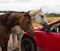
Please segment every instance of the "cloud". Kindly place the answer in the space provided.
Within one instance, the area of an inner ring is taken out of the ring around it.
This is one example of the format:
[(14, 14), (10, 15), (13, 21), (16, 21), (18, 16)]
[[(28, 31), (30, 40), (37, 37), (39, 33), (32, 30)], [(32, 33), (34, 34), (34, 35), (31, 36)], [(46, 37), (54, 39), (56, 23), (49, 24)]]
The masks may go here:
[[(39, 8), (43, 7), (43, 10), (46, 12), (53, 12), (51, 11), (56, 12), (60, 12), (59, 9), (60, 11), (60, 0), (0, 0), (0, 10), (8, 10), (21, 11), (26, 11)], [(57, 6), (58, 6), (58, 7), (57, 8)]]
[(8, 10), (21, 11), (26, 11), (34, 9), (40, 8), (39, 5), (27, 4), (29, 5), (25, 4), (20, 5), (22, 4), (11, 4), (13, 3), (9, 4), (7, 3), (5, 4), (0, 4), (0, 10)]
[(17, 3), (21, 1), (17, 0), (0, 0), (0, 3), (4, 3), (2, 4), (7, 3)]

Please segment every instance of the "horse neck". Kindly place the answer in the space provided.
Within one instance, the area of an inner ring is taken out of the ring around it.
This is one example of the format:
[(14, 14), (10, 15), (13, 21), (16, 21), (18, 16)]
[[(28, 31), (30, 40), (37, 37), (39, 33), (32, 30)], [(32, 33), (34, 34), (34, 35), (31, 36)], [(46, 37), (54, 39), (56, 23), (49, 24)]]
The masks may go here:
[(10, 16), (10, 12), (9, 14), (7, 13), (3, 14), (1, 14), (0, 17), (0, 21), (2, 25), (7, 27), (8, 23), (7, 25), (8, 17)]
[(9, 28), (11, 28), (17, 25), (18, 25), (16, 18), (17, 17), (11, 17), (13, 18), (9, 21), (8, 19), (9, 22), (7, 23)]
[[(1, 24), (6, 27), (9, 28), (11, 28), (15, 26), (16, 25), (15, 21), (16, 23), (15, 17), (13, 15), (12, 18), (11, 16), (12, 12), (8, 14), (6, 14), (0, 15), (1, 19), (0, 17), (1, 21)], [(10, 16), (11, 18), (10, 20)]]

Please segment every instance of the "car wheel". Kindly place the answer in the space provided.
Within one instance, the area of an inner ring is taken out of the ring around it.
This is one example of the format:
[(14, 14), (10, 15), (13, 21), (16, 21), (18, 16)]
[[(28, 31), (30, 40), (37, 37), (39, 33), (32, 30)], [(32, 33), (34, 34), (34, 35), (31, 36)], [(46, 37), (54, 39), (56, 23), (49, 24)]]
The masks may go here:
[(21, 45), (22, 51), (36, 51), (36, 46), (32, 39), (27, 37), (26, 37), (22, 39), (22, 44)]

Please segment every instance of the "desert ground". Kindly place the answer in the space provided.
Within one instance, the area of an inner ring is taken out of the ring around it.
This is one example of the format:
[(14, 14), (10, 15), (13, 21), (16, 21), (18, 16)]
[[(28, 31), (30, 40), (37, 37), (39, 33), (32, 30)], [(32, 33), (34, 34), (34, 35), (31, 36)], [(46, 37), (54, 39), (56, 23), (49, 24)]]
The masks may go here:
[[(8, 51), (12, 51), (12, 45), (13, 47), (12, 39), (12, 35), (10, 35), (10, 37), (8, 45)], [(55, 20), (60, 19), (60, 17), (47, 17), (48, 22), (54, 21)], [(33, 23), (33, 27), (38, 27), (42, 26), (38, 23), (34, 21), (33, 21), (32, 25)], [(15, 46), (17, 46), (18, 41), (17, 40), (17, 36), (16, 38), (16, 42)], [(1, 51), (1, 47), (0, 50)]]

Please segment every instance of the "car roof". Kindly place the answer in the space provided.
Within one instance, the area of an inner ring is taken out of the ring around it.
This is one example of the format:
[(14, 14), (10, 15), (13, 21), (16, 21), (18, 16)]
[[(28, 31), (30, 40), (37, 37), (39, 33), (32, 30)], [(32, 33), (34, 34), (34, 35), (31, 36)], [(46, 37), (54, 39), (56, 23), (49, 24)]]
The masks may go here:
[(59, 23), (60, 21), (60, 19), (56, 20), (55, 20), (47, 24), (49, 25), (56, 24), (54, 23)]
[[(52, 25), (60, 22), (60, 19), (56, 20), (55, 20), (47, 24), (50, 26)], [(41, 26), (39, 27), (34, 27), (35, 30), (41, 30), (45, 27)]]

